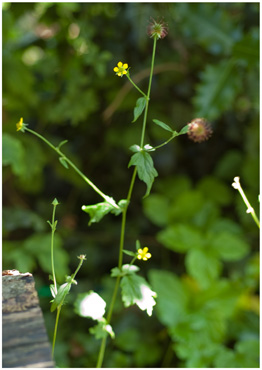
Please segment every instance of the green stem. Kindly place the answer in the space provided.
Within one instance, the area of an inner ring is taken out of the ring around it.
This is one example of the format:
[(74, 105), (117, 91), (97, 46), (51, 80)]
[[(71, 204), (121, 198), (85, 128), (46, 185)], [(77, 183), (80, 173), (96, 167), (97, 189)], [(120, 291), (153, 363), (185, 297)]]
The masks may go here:
[(98, 194), (104, 199), (111, 204), (116, 208), (120, 207), (115, 203), (114, 199), (110, 197), (105, 194), (98, 188), (97, 188), (95, 184), (78, 169), (71, 160), (69, 160), (65, 154), (58, 148), (53, 145), (46, 139), (41, 135), (31, 129), (25, 128), (25, 130), (31, 133), (39, 138), (43, 141), (50, 147), (61, 157), (69, 164), (88, 185), (92, 187), (94, 191)]
[(147, 98), (146, 94), (133, 82), (129, 74), (129, 71), (126, 75), (129, 80), (134, 87), (145, 97)]
[(256, 224), (257, 224), (258, 228), (260, 228), (260, 223), (258, 218), (255, 212), (253, 207), (251, 205), (246, 196), (244, 191), (241, 186), (239, 177), (235, 177), (234, 180), (235, 182), (232, 184), (234, 188), (238, 190), (244, 202), (247, 207), (247, 213), (250, 213), (252, 217)]
[[(147, 95), (146, 98), (146, 105), (145, 109), (142, 129), (140, 146), (143, 148), (146, 125), (148, 109), (152, 80), (155, 57), (155, 55), (157, 38), (155, 36), (154, 40), (152, 56), (151, 70), (150, 75)], [(118, 268), (121, 270), (122, 266), (124, 241), (126, 222), (126, 217), (128, 205), (123, 212), (122, 215), (121, 233), (120, 237), (119, 252)], [(119, 275), (116, 280), (115, 286), (108, 313), (107, 316), (107, 323), (110, 324), (111, 319), (116, 299), (121, 277)], [(106, 345), (107, 335), (102, 339), (96, 367), (101, 369), (103, 361)], [(137, 167), (135, 167), (131, 181), (128, 193), (127, 199), (129, 204), (133, 190), (134, 185), (137, 173)], [(133, 84), (136, 88), (138, 87)], [(143, 95), (145, 94), (140, 91)], [(132, 83), (131, 78), (130, 81)]]
[(155, 55), (157, 39), (155, 36), (154, 38), (153, 50), (152, 55), (151, 69), (150, 73), (148, 89), (147, 96), (146, 104), (143, 122), (141, 138), (140, 147), (142, 148), (144, 144), (144, 140), (146, 127), (147, 117), (149, 103), (150, 97), (151, 88), (153, 73), (155, 59)]
[(77, 268), (76, 269), (73, 275), (72, 274), (72, 278), (73, 280), (80, 269), (83, 263), (84, 259), (82, 258), (80, 258), (80, 261)]
[(52, 351), (52, 357), (54, 357), (54, 352), (56, 340), (57, 330), (58, 325), (59, 317), (61, 310), (61, 306), (57, 308), (57, 312), (55, 326), (53, 338)]
[(54, 260), (54, 234), (56, 229), (55, 216), (56, 205), (54, 203), (53, 207), (52, 222), (51, 227), (52, 225), (51, 238), (51, 259), (52, 273), (53, 277), (54, 287), (55, 294), (57, 294), (57, 287), (55, 275)]
[(167, 144), (177, 136), (171, 136), (168, 140), (161, 144), (153, 148), (154, 149), (158, 149), (162, 147)]
[[(126, 222), (127, 206), (124, 210), (122, 214), (121, 232), (120, 236), (119, 255), (118, 267), (121, 271), (122, 266), (124, 241), (125, 231)], [(111, 319), (116, 299), (121, 277), (117, 276), (113, 294), (110, 305), (108, 313), (106, 319), (108, 324), (110, 324)], [(105, 336), (102, 340), (98, 357), (97, 365), (96, 366), (97, 368), (101, 368), (102, 366), (105, 351), (106, 345), (107, 336)], [(135, 166), (133, 173), (129, 189), (127, 199), (129, 203), (131, 198), (131, 197), (136, 177), (137, 172), (137, 168)]]

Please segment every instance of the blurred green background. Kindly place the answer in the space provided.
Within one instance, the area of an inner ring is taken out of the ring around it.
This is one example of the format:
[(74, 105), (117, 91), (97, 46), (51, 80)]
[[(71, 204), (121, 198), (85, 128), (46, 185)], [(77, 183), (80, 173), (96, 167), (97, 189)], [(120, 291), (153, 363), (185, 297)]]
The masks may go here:
[(168, 138), (168, 134), (151, 121), (156, 118), (179, 130), (195, 117), (206, 117), (212, 124), (214, 133), (211, 139), (201, 144), (192, 143), (184, 134), (152, 155), (159, 175), (148, 198), (141, 200), (145, 192), (145, 184), (137, 181), (128, 214), (125, 249), (134, 250), (136, 239), (149, 248), (153, 257), (146, 263), (139, 263), (142, 272), (159, 296), (151, 318), (134, 306), (124, 310), (119, 298), (112, 323), (117, 339), (108, 342), (104, 367), (258, 367), (259, 331), (258, 285), (259, 277), (258, 230), (236, 190), (231, 187), (234, 177), (239, 176), (248, 197), (258, 214), (259, 169), (259, 3), (70, 3), (3, 3), (3, 268), (33, 272), (50, 340), (56, 315), (50, 313), (50, 229), (46, 221), (51, 219), (53, 198), (57, 198), (60, 204), (57, 208), (56, 267), (60, 282), (77, 267), (79, 254), (87, 254), (87, 259), (77, 277), (78, 285), (73, 287), (67, 305), (63, 308), (59, 326), (56, 351), (56, 362), (58, 367), (95, 367), (100, 343), (88, 333), (94, 322), (75, 315), (72, 306), (78, 294), (93, 289), (109, 303), (114, 283), (108, 272), (117, 265), (121, 218), (109, 214), (99, 223), (88, 227), (89, 216), (81, 211), (81, 206), (102, 201), (74, 172), (63, 167), (54, 152), (29, 133), (16, 132), (15, 124), (22, 116), (29, 127), (47, 138), (56, 145), (62, 140), (70, 140), (62, 149), (102, 191), (118, 200), (126, 197), (132, 172), (127, 167), (131, 153), (128, 148), (140, 141), (141, 119), (132, 125), (133, 110), (138, 94), (125, 78), (116, 77), (113, 69), (119, 61), (129, 64), (131, 76), (142, 89), (147, 89), (153, 41), (146, 34), (150, 18), (163, 18), (170, 28), (168, 36), (158, 42), (149, 113), (146, 143), (157, 146)]

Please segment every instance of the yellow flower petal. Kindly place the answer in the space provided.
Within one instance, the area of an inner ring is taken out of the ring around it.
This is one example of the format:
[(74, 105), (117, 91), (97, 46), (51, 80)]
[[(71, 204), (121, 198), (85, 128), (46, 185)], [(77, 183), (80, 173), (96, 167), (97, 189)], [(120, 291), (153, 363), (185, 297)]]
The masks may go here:
[(120, 68), (124, 65), (123, 64), (122, 62), (118, 62), (117, 66)]
[(18, 131), (22, 129), (23, 125), (23, 118), (21, 117), (19, 122), (16, 124), (17, 130)]
[(127, 69), (128, 68), (128, 64), (126, 62), (123, 66), (124, 69)]
[(113, 71), (114, 69), (114, 72), (118, 72), (119, 70), (119, 68), (118, 67), (114, 67)]

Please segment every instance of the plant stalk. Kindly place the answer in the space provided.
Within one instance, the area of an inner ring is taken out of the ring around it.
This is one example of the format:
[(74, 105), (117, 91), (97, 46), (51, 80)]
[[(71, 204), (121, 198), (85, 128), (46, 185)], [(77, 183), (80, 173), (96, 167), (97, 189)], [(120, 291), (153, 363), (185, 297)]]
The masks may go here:
[[(146, 99), (146, 105), (144, 113), (143, 123), (141, 137), (140, 147), (143, 147), (144, 143), (145, 132), (147, 119), (149, 100), (150, 100), (150, 96), (152, 80), (154, 66), (156, 46), (157, 39), (155, 36), (154, 40), (152, 56), (151, 69), (147, 94)], [(118, 267), (121, 271), (123, 259), (123, 252), (124, 242), (126, 223), (126, 217), (128, 205), (122, 213), (122, 219), (120, 240), (119, 247), (119, 254)], [(120, 282), (120, 276), (118, 276), (116, 280), (115, 286), (108, 313), (107, 316), (107, 323), (110, 324), (111, 319)], [(107, 334), (102, 340), (99, 353), (96, 367), (101, 368), (103, 363), (104, 355), (106, 346)], [(131, 181), (128, 193), (127, 200), (130, 202), (137, 173), (137, 167), (135, 167)], [(140, 91), (143, 95), (145, 94)], [(132, 82), (130, 78), (128, 79)]]
[(97, 186), (76, 167), (72, 161), (68, 159), (66, 155), (58, 148), (53, 145), (45, 138), (41, 135), (34, 131), (28, 128), (25, 128), (25, 130), (31, 133), (39, 138), (43, 141), (50, 147), (71, 166), (86, 183), (93, 188), (94, 191), (98, 194), (105, 200), (115, 207), (115, 208), (119, 208), (119, 207), (112, 198), (103, 193)]

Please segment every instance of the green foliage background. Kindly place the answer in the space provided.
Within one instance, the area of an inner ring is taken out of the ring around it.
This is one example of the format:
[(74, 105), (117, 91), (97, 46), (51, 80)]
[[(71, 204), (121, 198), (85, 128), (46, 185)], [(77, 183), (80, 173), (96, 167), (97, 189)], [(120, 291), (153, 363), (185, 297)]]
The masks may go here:
[(152, 187), (151, 195), (142, 201), (146, 186), (138, 180), (129, 211), (125, 249), (135, 250), (135, 241), (138, 237), (142, 245), (148, 246), (153, 257), (140, 267), (158, 295), (152, 318), (134, 306), (124, 310), (119, 298), (112, 324), (117, 338), (108, 344), (104, 367), (258, 367), (258, 283), (259, 279), (258, 230), (251, 217), (247, 215), (239, 194), (231, 186), (234, 176), (238, 175), (249, 199), (258, 213), (259, 155), (258, 95), (259, 23), (259, 3), (71, 3), (3, 3), (3, 268), (33, 272), (50, 339), (56, 318), (50, 312), (50, 231), (46, 220), (50, 219), (52, 210), (51, 202), (56, 197), (61, 204), (57, 208), (58, 229), (56, 236), (56, 267), (59, 279), (76, 268), (78, 254), (87, 254), (87, 259), (77, 277), (78, 285), (74, 287), (60, 320), (55, 362), (61, 367), (94, 367), (100, 343), (88, 333), (93, 321), (75, 315), (72, 307), (78, 293), (95, 290), (109, 303), (114, 281), (108, 274), (117, 261), (120, 218), (109, 215), (99, 223), (88, 227), (89, 216), (81, 211), (81, 206), (102, 201), (71, 171), (64, 168), (51, 150), (29, 134), (15, 132), (15, 124), (22, 117), (29, 126), (56, 144), (67, 138), (64, 151), (103, 191), (118, 200), (126, 197), (132, 171), (127, 168), (131, 153), (128, 148), (139, 141), (141, 121), (131, 124), (133, 111), (138, 95), (126, 79), (116, 77), (112, 68), (120, 61), (129, 63), (132, 78), (142, 89), (146, 89), (153, 41), (145, 33), (150, 18), (164, 17), (169, 26), (169, 35), (157, 44), (156, 66), (153, 81), (146, 142), (156, 146), (168, 138), (167, 133), (152, 123), (155, 117), (178, 131), (193, 118), (203, 116), (212, 122), (214, 133), (210, 140), (202, 144), (194, 144), (183, 135), (153, 155), (159, 176)]

